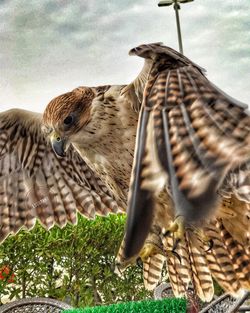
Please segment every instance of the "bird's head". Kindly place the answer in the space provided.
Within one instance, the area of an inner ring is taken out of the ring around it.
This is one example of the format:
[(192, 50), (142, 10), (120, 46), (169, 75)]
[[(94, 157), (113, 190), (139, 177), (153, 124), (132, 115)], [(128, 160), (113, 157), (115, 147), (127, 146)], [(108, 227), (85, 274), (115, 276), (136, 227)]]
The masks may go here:
[(72, 142), (72, 138), (76, 138), (78, 134), (83, 127), (89, 123), (91, 116), (91, 106), (92, 102), (95, 97), (95, 93), (94, 89), (87, 87), (81, 87), (75, 89), (72, 91), (61, 95), (51, 100), (47, 106), (43, 115), (43, 126), (42, 128), (46, 136), (50, 139), (54, 152), (59, 156), (64, 156), (70, 142)]

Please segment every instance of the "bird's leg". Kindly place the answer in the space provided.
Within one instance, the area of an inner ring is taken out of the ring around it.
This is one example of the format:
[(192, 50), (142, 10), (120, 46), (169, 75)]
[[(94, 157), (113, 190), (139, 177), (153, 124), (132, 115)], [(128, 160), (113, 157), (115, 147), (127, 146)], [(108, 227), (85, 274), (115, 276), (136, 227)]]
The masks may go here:
[(158, 254), (164, 255), (164, 251), (162, 242), (161, 233), (161, 229), (159, 226), (153, 225), (151, 228), (151, 229), (139, 254), (140, 259), (141, 257), (142, 262), (146, 262), (148, 258)]
[(178, 246), (185, 238), (185, 231), (189, 231), (196, 236), (197, 239), (202, 242), (202, 246), (206, 246), (209, 248), (205, 251), (208, 252), (213, 248), (213, 240), (207, 236), (201, 228), (191, 225), (185, 223), (184, 221), (184, 217), (182, 216), (177, 216), (175, 219), (165, 231), (163, 234), (164, 237), (172, 235), (173, 241), (172, 251), (166, 251), (165, 250), (166, 254), (171, 253), (177, 257), (180, 262), (181, 262), (181, 258), (177, 252), (176, 251), (178, 247)]
[(151, 229), (139, 254), (127, 260), (124, 256), (124, 241), (123, 241), (116, 258), (115, 265), (115, 273), (119, 275), (129, 266), (136, 264), (140, 267), (142, 268), (144, 262), (147, 262), (147, 259), (157, 254), (160, 254), (165, 256), (164, 249), (163, 251), (162, 239), (160, 235), (161, 234), (161, 230), (158, 226), (153, 225)]
[(185, 229), (184, 222), (184, 217), (179, 215), (175, 219), (165, 231), (163, 235), (165, 236), (169, 236), (172, 232), (174, 234), (176, 239), (182, 240), (184, 236)]
[(184, 238), (185, 231), (184, 218), (183, 216), (177, 216), (175, 219), (165, 231), (163, 234), (164, 237), (169, 236), (172, 234), (173, 238), (173, 246), (171, 251), (166, 251), (166, 253), (171, 253), (175, 255), (180, 261), (181, 263), (181, 259), (179, 255), (176, 251), (177, 248), (179, 244)]
[(147, 258), (150, 257), (151, 257), (157, 254), (165, 255), (162, 247), (158, 246), (155, 242), (151, 241), (146, 241), (143, 247), (140, 252), (139, 257), (141, 258), (142, 262), (146, 262)]

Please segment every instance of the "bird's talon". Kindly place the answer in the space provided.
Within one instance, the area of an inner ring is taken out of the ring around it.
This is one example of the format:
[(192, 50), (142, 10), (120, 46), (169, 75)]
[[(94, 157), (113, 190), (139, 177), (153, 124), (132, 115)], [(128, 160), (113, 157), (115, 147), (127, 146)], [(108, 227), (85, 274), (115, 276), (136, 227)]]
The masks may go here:
[(213, 248), (214, 244), (214, 242), (211, 238), (208, 242), (208, 249), (204, 251), (206, 252), (210, 252)]
[(194, 227), (191, 227), (190, 229), (198, 238), (204, 246), (208, 246), (208, 249), (204, 251), (207, 252), (208, 252), (212, 250), (214, 245), (214, 241), (210, 238), (207, 236), (206, 235), (202, 229)]
[(148, 258), (153, 256), (157, 254), (163, 254), (163, 248), (155, 243), (150, 241), (147, 241), (144, 245), (141, 251), (140, 252), (139, 256), (142, 262), (146, 262)]
[(172, 251), (175, 252), (176, 248), (177, 250), (178, 245), (181, 241), (181, 238), (177, 238), (174, 242), (174, 243)]
[(168, 230), (166, 231), (162, 234), (164, 236), (162, 237), (167, 237), (172, 233)]
[(180, 242), (183, 240), (185, 231), (184, 222), (184, 218), (181, 216), (177, 216), (176, 218), (171, 224), (165, 232), (163, 232), (162, 236), (165, 237), (172, 235), (173, 243), (172, 249), (168, 251), (164, 251), (167, 253), (165, 254), (171, 254), (172, 256), (174, 255), (179, 261), (181, 264), (181, 257), (176, 251)]
[(177, 258), (181, 265), (182, 261), (181, 263), (181, 259), (180, 255), (175, 251), (173, 250), (171, 251), (173, 255)]
[(141, 258), (139, 256), (136, 260), (136, 265), (141, 269), (143, 269), (143, 263)]

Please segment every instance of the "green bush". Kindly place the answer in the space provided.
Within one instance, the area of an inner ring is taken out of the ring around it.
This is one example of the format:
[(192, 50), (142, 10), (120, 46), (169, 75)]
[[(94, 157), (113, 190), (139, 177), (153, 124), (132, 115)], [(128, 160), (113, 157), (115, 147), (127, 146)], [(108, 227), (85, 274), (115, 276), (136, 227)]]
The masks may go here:
[(77, 309), (73, 310), (67, 310), (63, 313), (182, 313), (186, 312), (186, 300), (182, 299), (163, 299), (165, 300), (152, 301), (130, 302), (115, 304), (108, 306), (99, 306), (92, 308)]
[(9, 283), (8, 279), (0, 280), (0, 298), (4, 295), (9, 295), (10, 299), (29, 297), (49, 297), (69, 302), (73, 307), (80, 307), (114, 303), (124, 301), (134, 301), (148, 298), (152, 295), (144, 289), (141, 269), (137, 267), (131, 268), (125, 272), (124, 279), (117, 277), (113, 272), (115, 256), (117, 252), (123, 235), (125, 218), (123, 215), (111, 215), (107, 218), (100, 218), (90, 221), (80, 216), (78, 218), (78, 224), (74, 226), (69, 223), (63, 230), (56, 226), (46, 232), (38, 222), (33, 230), (29, 232), (22, 230), (15, 236), (8, 237), (0, 247), (0, 269), (7, 265), (15, 275), (15, 283)]

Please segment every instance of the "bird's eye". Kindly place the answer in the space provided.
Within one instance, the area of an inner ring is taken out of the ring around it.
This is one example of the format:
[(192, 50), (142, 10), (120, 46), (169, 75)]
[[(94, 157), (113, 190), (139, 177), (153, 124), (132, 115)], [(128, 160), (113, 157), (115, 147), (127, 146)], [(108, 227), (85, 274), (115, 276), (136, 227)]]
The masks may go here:
[(72, 124), (73, 122), (73, 116), (70, 115), (68, 116), (64, 119), (64, 124), (68, 126)]

